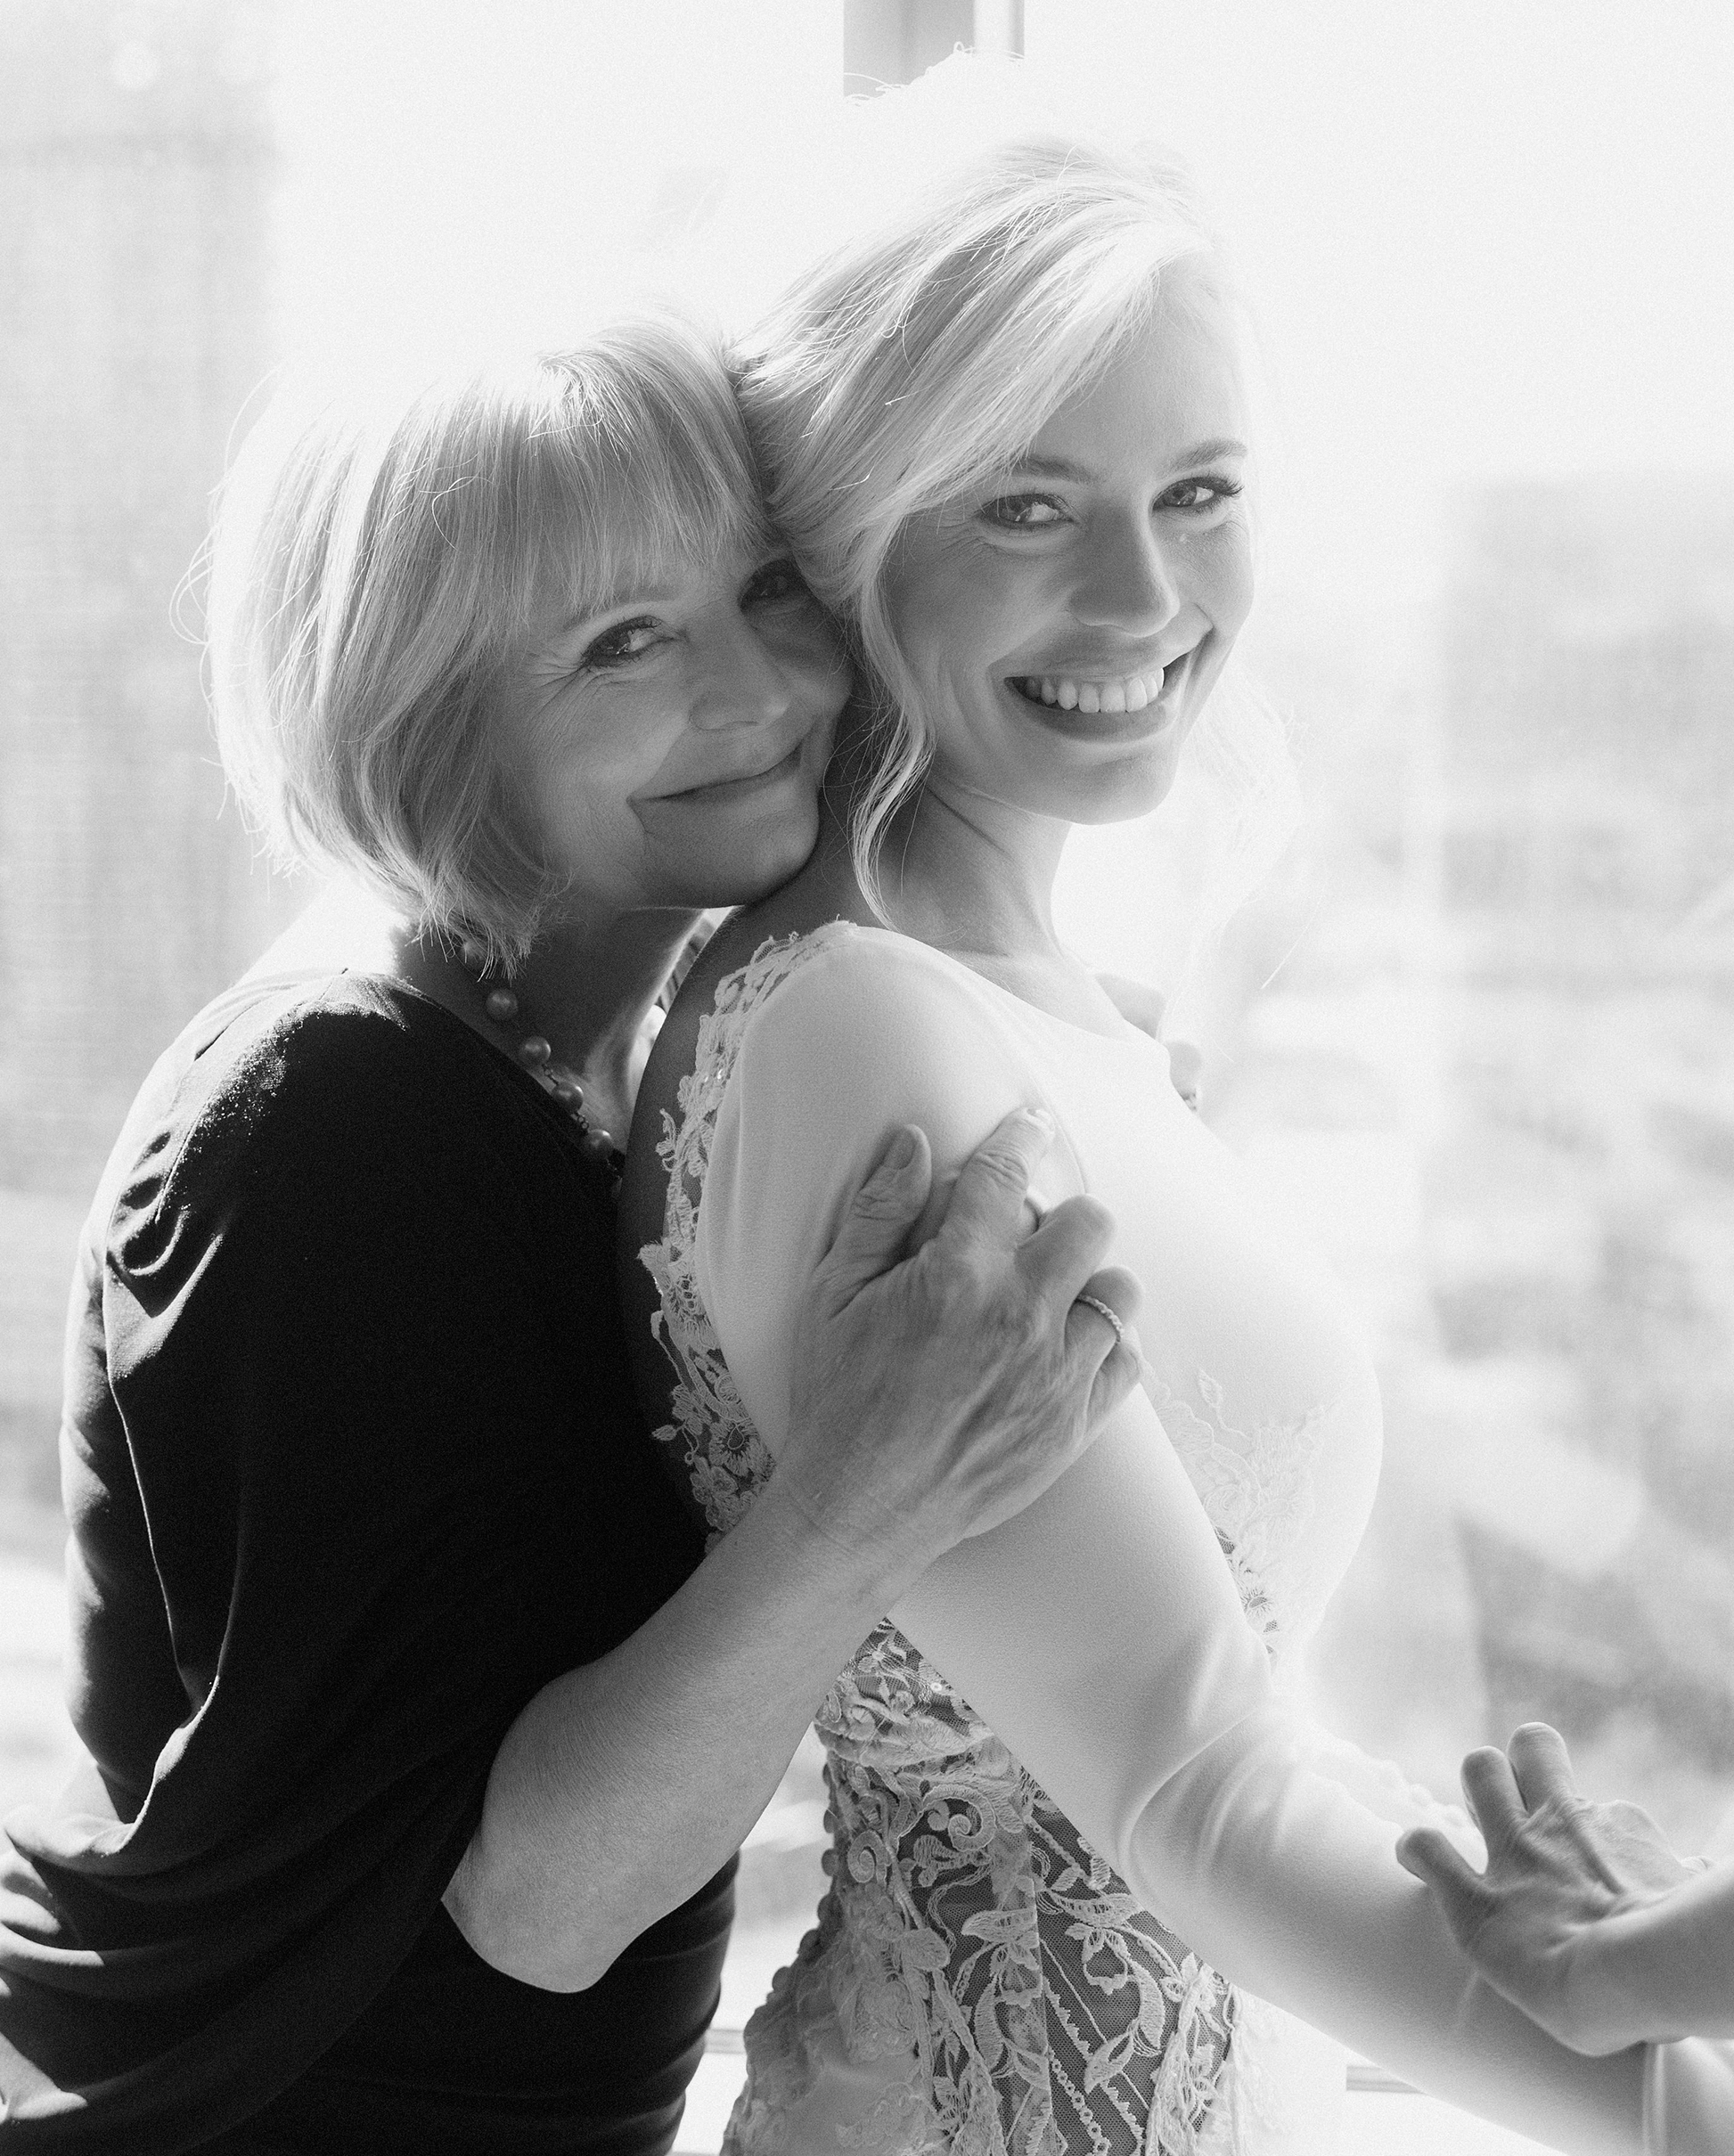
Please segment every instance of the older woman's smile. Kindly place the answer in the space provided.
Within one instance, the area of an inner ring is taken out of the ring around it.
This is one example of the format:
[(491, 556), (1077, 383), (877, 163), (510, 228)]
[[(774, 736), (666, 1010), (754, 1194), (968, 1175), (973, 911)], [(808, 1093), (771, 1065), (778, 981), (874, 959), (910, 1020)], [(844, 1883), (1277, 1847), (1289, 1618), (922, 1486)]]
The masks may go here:
[(808, 735), (805, 734), (789, 748), (768, 762), (763, 755), (739, 770), (650, 797), (654, 800), (693, 805), (719, 804), (763, 791), (800, 775)]

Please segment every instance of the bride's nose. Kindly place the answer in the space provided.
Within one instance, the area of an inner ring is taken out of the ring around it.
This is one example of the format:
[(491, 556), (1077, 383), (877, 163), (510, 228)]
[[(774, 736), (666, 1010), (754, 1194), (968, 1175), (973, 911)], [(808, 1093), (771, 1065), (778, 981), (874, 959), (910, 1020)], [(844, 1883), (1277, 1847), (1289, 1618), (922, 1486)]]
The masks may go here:
[(1155, 516), (1133, 514), (1107, 520), (1090, 537), (1079, 579), (1071, 594), (1071, 610), (1083, 625), (1144, 638), (1161, 631), (1173, 618), (1182, 604), (1176, 579)]

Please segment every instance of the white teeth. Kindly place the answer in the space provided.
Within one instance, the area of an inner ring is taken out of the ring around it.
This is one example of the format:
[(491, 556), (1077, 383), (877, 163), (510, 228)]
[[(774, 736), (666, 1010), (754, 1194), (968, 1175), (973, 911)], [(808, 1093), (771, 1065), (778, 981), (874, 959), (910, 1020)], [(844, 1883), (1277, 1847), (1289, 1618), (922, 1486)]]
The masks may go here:
[(1012, 683), (1032, 700), (1069, 711), (1075, 709), (1088, 715), (1138, 713), (1157, 701), (1162, 692), (1166, 674), (1184, 663), (1184, 653), (1164, 668), (1106, 681), (1087, 681), (1067, 676), (1025, 676)]

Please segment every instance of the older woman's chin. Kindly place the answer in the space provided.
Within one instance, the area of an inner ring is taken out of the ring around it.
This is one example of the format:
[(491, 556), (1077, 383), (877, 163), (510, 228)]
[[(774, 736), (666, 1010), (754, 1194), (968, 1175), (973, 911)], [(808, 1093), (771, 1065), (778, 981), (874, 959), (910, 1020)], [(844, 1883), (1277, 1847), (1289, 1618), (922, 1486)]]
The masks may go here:
[(806, 781), (784, 801), (760, 804), (755, 813), (725, 807), (692, 818), (685, 829), (665, 833), (658, 849), (670, 884), (663, 902), (710, 908), (751, 904), (790, 879), (804, 866), (816, 844), (819, 828), (818, 789)]

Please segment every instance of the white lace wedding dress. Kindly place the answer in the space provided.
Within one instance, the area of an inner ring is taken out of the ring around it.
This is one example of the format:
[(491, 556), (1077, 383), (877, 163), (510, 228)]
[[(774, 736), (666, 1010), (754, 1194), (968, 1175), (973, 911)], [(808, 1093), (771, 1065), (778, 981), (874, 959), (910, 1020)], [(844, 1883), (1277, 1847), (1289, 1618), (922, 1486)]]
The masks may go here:
[(920, 1123), (946, 1172), (1016, 1104), (1045, 1103), (1060, 1129), (1032, 1193), (1045, 1206), (1080, 1188), (1101, 1195), (1118, 1220), (1116, 1255), (1144, 1281), (1152, 1378), (1081, 1463), (1022, 1517), (949, 1555), (865, 1642), (822, 1707), (834, 1838), (819, 1920), (748, 2028), (748, 2078), (725, 2144), (734, 2156), (860, 2151), (928, 2156), (1329, 2156), (1344, 2081), (1342, 2051), (1280, 2009), (1293, 2007), (1394, 2069), (1566, 2150), (1640, 2151), (1641, 2061), (1575, 2059), (1495, 1998), (1461, 1961), (1426, 1894), (1394, 1862), (1395, 1827), (1429, 1810), (1396, 1772), (1313, 1736), (1285, 1703), (1283, 1681), (1361, 1536), (1376, 1481), (1380, 1425), (1375, 1381), (1328, 1278), (1285, 1238), (1232, 1159), (1173, 1094), (1164, 1049), (1137, 1032), (1108, 1039), (1053, 1018), (923, 944), (837, 923), (762, 950), (719, 986), (660, 1150), (668, 1176), (664, 1240), (642, 1253), (660, 1292), (659, 1331), (678, 1373), (664, 1440), (714, 1535), (727, 1532), (772, 1473), (787, 1412), (792, 1310), (849, 1194), (894, 1123)]

